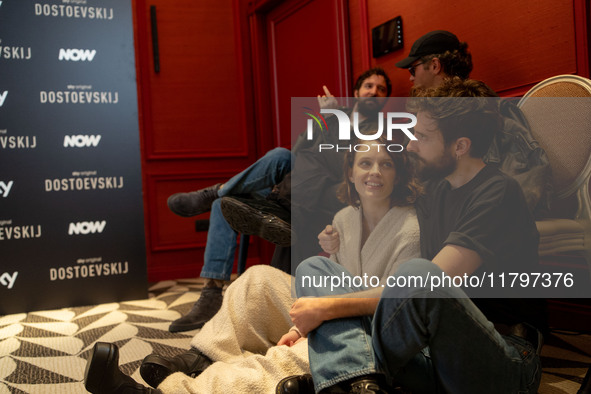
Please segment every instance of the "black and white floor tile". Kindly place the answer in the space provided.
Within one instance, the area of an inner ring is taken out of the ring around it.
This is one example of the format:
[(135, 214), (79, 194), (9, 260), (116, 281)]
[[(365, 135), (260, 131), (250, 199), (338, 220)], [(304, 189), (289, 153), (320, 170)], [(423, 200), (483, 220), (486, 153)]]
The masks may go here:
[[(142, 300), (19, 314), (0, 316), (0, 394), (43, 394), (86, 393), (83, 382), (86, 359), (95, 341), (114, 342), (120, 347), (120, 364), (122, 370), (140, 382), (139, 367), (144, 357), (153, 352), (164, 355), (172, 356), (188, 349), (192, 338), (198, 330), (173, 334), (167, 331), (170, 322), (187, 313), (198, 298), (204, 283), (199, 278), (194, 280), (162, 281), (150, 287), (150, 298)], [(539, 394), (576, 394), (591, 362), (591, 335), (553, 334), (547, 339), (542, 358), (544, 372)]]

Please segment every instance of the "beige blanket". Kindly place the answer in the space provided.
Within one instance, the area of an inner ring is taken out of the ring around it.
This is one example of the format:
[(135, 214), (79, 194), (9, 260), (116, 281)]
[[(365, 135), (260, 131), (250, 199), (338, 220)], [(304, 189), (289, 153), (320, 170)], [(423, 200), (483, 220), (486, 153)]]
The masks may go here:
[(250, 268), (227, 288), (221, 310), (201, 330), (192, 341), (192, 346), (200, 350), (216, 362), (195, 379), (181, 373), (172, 374), (158, 388), (165, 393), (274, 393), (278, 382), (286, 376), (309, 373), (307, 345), (307, 341), (303, 341), (292, 347), (282, 346), (275, 346), (283, 334), (287, 333), (292, 324), (288, 313), (294, 300), (291, 296), (291, 276), (270, 266), (260, 265)]
[[(226, 290), (221, 310), (202, 329), (192, 341), (192, 346), (200, 350), (216, 362), (195, 379), (180, 373), (172, 374), (158, 387), (165, 393), (274, 393), (277, 385), (281, 379), (288, 376), (309, 373), (307, 341), (303, 341), (292, 347), (274, 345), (292, 327), (289, 311), (294, 301), (292, 297), (292, 277), (270, 266), (259, 265), (250, 268)], [(370, 235), (361, 249), (361, 211), (346, 207), (336, 215), (334, 223), (341, 236), (341, 249), (335, 258), (355, 275), (365, 273), (383, 278), (393, 272), (399, 264), (419, 255), (418, 225), (414, 208), (391, 208)]]

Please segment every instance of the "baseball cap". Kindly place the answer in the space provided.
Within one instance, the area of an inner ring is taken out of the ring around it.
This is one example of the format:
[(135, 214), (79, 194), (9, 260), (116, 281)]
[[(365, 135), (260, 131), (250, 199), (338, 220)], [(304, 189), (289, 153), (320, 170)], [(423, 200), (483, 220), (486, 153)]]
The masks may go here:
[(440, 54), (445, 52), (448, 50), (454, 50), (459, 48), (460, 42), (456, 35), (450, 32), (442, 30), (436, 30), (428, 33), (419, 38), (412, 46), (408, 57), (396, 63), (396, 67), (408, 69), (412, 63), (423, 56), (435, 54)]

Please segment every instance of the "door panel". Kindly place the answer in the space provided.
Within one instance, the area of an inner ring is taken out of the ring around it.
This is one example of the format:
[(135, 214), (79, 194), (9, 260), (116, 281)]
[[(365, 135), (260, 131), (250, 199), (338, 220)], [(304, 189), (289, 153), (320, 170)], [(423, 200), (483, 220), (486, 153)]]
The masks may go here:
[[(258, 156), (254, 141), (251, 92), (249, 79), (245, 77), (249, 61), (245, 56), (248, 52), (246, 19), (237, 1), (227, 0), (135, 0), (135, 12), (137, 64), (140, 96), (140, 120), (146, 225), (148, 275), (151, 280), (197, 276), (201, 269), (207, 232), (195, 232), (195, 219), (208, 219), (208, 213), (192, 218), (177, 217), (168, 210), (166, 200), (172, 193), (192, 191), (226, 180), (252, 163)], [(156, 26), (160, 71), (155, 73), (152, 33)], [(249, 253), (250, 263), (258, 262), (257, 247)], [(151, 6), (155, 6), (157, 25), (151, 24)]]
[[(349, 96), (351, 84), (347, 27), (347, 4), (345, 0), (250, 0), (174, 0), (134, 0), (140, 123), (147, 243), (148, 275), (150, 280), (197, 276), (201, 269), (207, 232), (195, 233), (195, 220), (207, 219), (208, 213), (192, 218), (181, 218), (171, 213), (166, 206), (166, 200), (171, 193), (194, 190), (224, 181), (249, 165), (271, 148), (291, 145), (290, 114), (290, 97), (322, 95), (322, 85), (327, 85), (335, 96)], [(269, 263), (274, 247), (256, 237), (251, 237), (248, 264)], [(155, 72), (150, 17), (150, 6), (156, 7), (160, 72)], [(303, 130), (293, 130), (296, 135)]]
[(271, 87), (273, 123), (279, 146), (290, 146), (292, 139), (304, 130), (291, 130), (291, 97), (313, 97), (324, 94), (322, 86), (326, 85), (332, 94), (337, 97), (347, 97), (352, 94), (349, 61), (349, 50), (347, 29), (346, 2), (335, 0), (317, 0), (313, 1), (286, 1), (270, 11), (266, 19), (268, 53)]

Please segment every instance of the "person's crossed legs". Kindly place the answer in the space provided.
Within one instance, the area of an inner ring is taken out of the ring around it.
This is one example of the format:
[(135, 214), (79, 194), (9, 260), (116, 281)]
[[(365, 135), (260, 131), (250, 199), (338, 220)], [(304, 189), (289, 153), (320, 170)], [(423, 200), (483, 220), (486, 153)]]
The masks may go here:
[(209, 221), (209, 228), (204, 257), (204, 263), (200, 276), (207, 279), (204, 289), (188, 314), (172, 322), (169, 328), (171, 332), (187, 331), (200, 328), (219, 310), (222, 300), (222, 291), (224, 283), (230, 280), (236, 248), (237, 234), (225, 220), (220, 208), (221, 197), (233, 195), (247, 195), (256, 199), (264, 199), (274, 185), (280, 182), (291, 169), (292, 155), (289, 150), (282, 148), (275, 148), (243, 171), (236, 175), (220, 186), (216, 185), (198, 191), (187, 193), (178, 193), (169, 197), (168, 204), (172, 211), (183, 216), (193, 215), (211, 210)]

